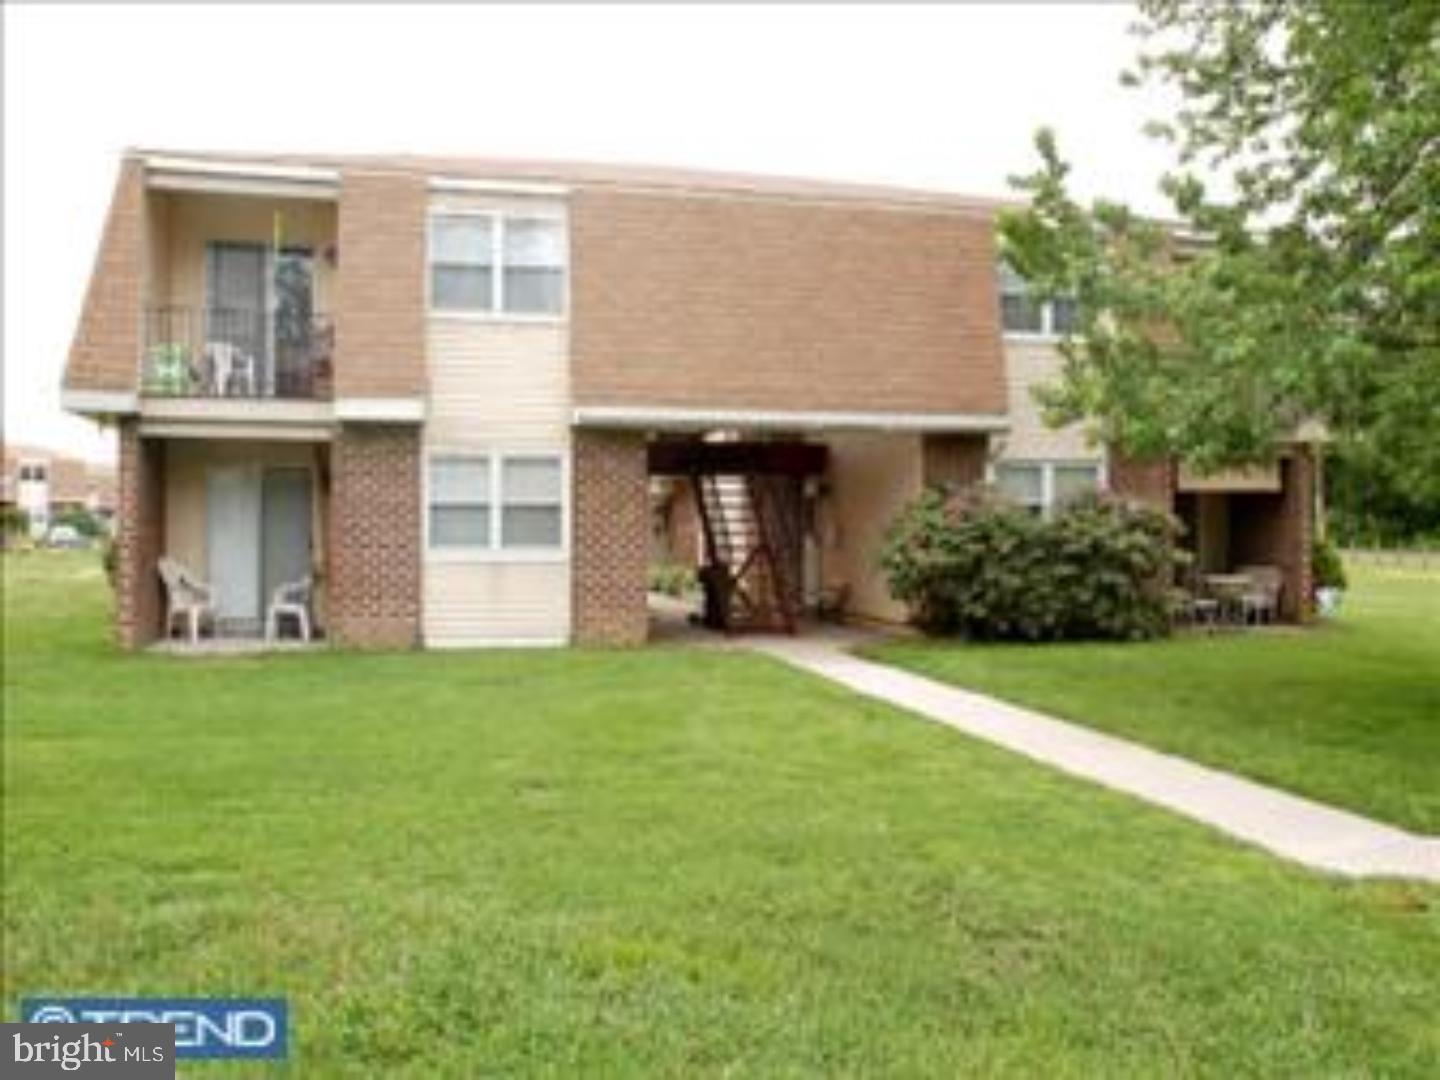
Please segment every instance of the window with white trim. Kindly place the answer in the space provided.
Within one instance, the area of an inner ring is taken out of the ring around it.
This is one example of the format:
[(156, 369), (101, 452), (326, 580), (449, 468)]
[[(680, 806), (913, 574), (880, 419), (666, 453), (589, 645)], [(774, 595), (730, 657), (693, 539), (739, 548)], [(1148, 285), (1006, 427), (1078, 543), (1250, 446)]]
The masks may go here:
[(558, 551), (564, 548), (564, 459), (558, 454), (504, 454), (470, 455), (441, 453), (429, 458), (429, 547), (434, 550), (489, 551)]
[(501, 548), (560, 548), (563, 540), (563, 481), (561, 460), (553, 456), (515, 456), (502, 458), (501, 483)]
[(1042, 336), (1059, 336), (1073, 332), (1077, 319), (1076, 301), (1070, 297), (1060, 297), (1043, 302), (1034, 296), (1028, 282), (1007, 264), (1001, 263), (999, 269), (999, 285), (1002, 326), (1005, 333)]
[(1098, 464), (1069, 462), (1006, 461), (997, 463), (994, 468), (994, 481), (999, 490), (1009, 498), (1038, 516), (1049, 518), (1058, 509), (1082, 495), (1098, 490), (1100, 485), (1100, 468)]
[(47, 465), (43, 462), (29, 461), (20, 463), (18, 477), (21, 482), (44, 482), (47, 477)]
[(493, 540), (490, 458), (486, 457), (441, 456), (432, 458), (429, 465), (429, 543), (432, 548), (490, 548)]
[(558, 315), (565, 310), (567, 258), (564, 222), (558, 218), (494, 213), (449, 213), (432, 215), (430, 222), (430, 306), (434, 311), (481, 314)]

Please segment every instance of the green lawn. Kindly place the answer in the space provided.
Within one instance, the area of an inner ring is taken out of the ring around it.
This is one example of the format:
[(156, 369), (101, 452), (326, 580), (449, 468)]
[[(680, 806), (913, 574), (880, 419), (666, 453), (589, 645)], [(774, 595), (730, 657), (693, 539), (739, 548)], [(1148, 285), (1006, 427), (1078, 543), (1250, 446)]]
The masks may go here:
[(1142, 645), (979, 646), (918, 641), (888, 644), (870, 652), (873, 656), (939, 679), (996, 695), (1426, 833), (1440, 833), (1440, 573), (1355, 569), (1342, 617), (1311, 630), (1181, 637)]
[[(1396, 883), (1349, 883), (1307, 873), (1173, 817), (746, 654), (671, 650), (400, 655), (325, 654), (222, 661), (118, 656), (107, 646), (101, 578), (82, 556), (7, 559), (4, 975), (7, 1013), (22, 994), (287, 995), (296, 1027), (293, 1076), (825, 1074), (1081, 1076), (1433, 1075), (1440, 1047), (1440, 890)], [(223, 1062), (187, 1072), (238, 1075)]]

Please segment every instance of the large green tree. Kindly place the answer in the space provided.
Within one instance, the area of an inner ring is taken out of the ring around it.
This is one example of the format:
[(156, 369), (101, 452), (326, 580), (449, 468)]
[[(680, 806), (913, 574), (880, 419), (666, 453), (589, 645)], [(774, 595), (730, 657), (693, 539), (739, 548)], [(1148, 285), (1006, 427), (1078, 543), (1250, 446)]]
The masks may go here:
[(1156, 223), (1104, 199), (1083, 206), (1068, 191), (1068, 170), (1049, 131), (1038, 134), (1039, 169), (1012, 182), (1028, 196), (1028, 208), (1005, 215), (1001, 228), (1004, 254), (1042, 295), (1073, 294), (1081, 305), (1076, 334), (1064, 343), (1065, 377), (1043, 397), (1054, 422), (1088, 419), (1101, 437), (1137, 455), (1178, 454), (1206, 468), (1262, 460), (1304, 420), (1323, 421), (1346, 458), (1423, 497), (1440, 501), (1440, 0), (1295, 0), (1267, 3), (1140, 0), (1138, 68), (1124, 77), (1176, 90), (1177, 110), (1152, 132), (1174, 142), (1177, 166), (1160, 183), (1174, 206), (1174, 221)]

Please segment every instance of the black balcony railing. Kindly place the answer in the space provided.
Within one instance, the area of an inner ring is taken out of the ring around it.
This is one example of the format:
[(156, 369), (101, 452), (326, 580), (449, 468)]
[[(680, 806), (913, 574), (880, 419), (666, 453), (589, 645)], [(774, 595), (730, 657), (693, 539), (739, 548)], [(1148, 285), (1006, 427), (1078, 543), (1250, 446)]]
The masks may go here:
[(144, 313), (144, 347), (142, 361), (142, 388), (147, 395), (175, 397), (312, 399), (329, 396), (334, 332), (330, 317), (226, 308), (171, 307), (149, 308)]

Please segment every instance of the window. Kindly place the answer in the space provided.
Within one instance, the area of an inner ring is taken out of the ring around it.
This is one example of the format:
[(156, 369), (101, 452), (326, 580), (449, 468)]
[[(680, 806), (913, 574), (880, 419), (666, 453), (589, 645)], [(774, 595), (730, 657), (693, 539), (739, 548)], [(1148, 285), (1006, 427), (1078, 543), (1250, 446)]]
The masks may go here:
[(562, 472), (560, 459), (553, 457), (510, 457), (503, 460), (502, 475), (502, 531), (501, 546), (507, 548), (542, 547), (557, 548), (562, 545)]
[(1003, 463), (996, 466), (995, 475), (997, 487), (1010, 499), (1037, 514), (1042, 513), (1044, 508), (1044, 467), (1040, 465)]
[(1000, 272), (1002, 323), (1005, 332), (1044, 333), (1044, 307), (1030, 296), (1028, 284), (1007, 265), (1002, 265)]
[(1050, 501), (1053, 506), (1062, 506), (1086, 494), (1096, 491), (1099, 485), (1099, 466), (1091, 465), (1056, 464), (1051, 466), (1051, 488)]
[(431, 234), (431, 305), (440, 310), (481, 312), (494, 310), (495, 283), (493, 261), (494, 249), (492, 220), (486, 216), (437, 218), (433, 220)]
[(28, 462), (20, 464), (18, 477), (21, 482), (44, 482), (47, 477), (47, 466), (42, 462)]
[(430, 547), (491, 547), (491, 471), (489, 458), (484, 457), (436, 457), (430, 462), (429, 527)]
[(999, 269), (1002, 326), (1005, 333), (1056, 336), (1072, 333), (1076, 325), (1077, 308), (1074, 298), (1064, 297), (1042, 302), (1032, 296), (1028, 283), (1006, 264), (1002, 263)]
[(996, 485), (1002, 493), (1038, 516), (1049, 517), (1059, 508), (1080, 496), (1098, 489), (1100, 482), (1100, 467), (1096, 464), (1082, 463), (1028, 462), (1002, 462), (995, 465), (994, 478)]
[(475, 552), (516, 551), (558, 551), (564, 547), (564, 467), (561, 455), (437, 455), (429, 460), (429, 547), (436, 550), (459, 549)]
[(504, 227), (504, 265), (503, 310), (521, 313), (558, 313), (563, 309), (565, 259), (563, 231), (559, 221), (539, 219), (506, 219)]
[(432, 216), (430, 252), (431, 306), (436, 311), (533, 315), (557, 315), (564, 311), (566, 282), (566, 241), (563, 223), (560, 219), (492, 214), (451, 214)]

